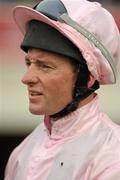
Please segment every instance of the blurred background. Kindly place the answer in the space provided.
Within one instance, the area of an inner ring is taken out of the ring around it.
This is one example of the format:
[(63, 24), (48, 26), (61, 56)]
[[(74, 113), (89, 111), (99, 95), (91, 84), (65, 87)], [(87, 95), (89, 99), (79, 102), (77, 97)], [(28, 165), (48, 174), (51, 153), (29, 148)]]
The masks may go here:
[[(27, 5), (33, 7), (39, 0), (34, 1), (4, 0), (0, 0), (0, 180), (4, 179), (3, 178), (3, 174), (6, 162), (12, 150), (40, 123), (43, 118), (42, 116), (36, 116), (29, 113), (28, 108), (28, 104), (27, 91), (25, 86), (21, 84), (21, 79), (25, 71), (24, 58), (25, 54), (21, 51), (19, 47), (22, 40), (22, 36), (14, 22), (12, 16), (12, 9), (17, 5)], [(100, 96), (100, 102), (101, 110), (107, 113), (113, 121), (120, 125), (120, 72), (118, 75), (118, 80), (116, 85), (111, 85), (102, 87), (98, 92)], [(99, 0), (100, 3), (112, 13), (120, 30), (120, 0)]]

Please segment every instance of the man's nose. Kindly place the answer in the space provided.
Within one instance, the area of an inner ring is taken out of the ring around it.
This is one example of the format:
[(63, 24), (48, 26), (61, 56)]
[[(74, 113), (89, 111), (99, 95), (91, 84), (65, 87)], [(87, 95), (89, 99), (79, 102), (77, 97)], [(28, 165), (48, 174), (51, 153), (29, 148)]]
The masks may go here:
[(35, 68), (29, 67), (27, 71), (24, 75), (22, 79), (21, 80), (23, 84), (27, 85), (37, 83), (38, 79), (36, 71), (33, 69)]

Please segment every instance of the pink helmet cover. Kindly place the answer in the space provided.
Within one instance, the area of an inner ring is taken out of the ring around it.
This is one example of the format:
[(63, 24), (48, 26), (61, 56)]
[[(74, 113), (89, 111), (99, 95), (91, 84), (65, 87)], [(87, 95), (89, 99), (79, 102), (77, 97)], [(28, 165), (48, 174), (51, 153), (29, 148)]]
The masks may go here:
[(96, 2), (90, 2), (86, 0), (61, 0), (68, 12), (68, 16), (79, 25), (80, 25), (86, 29), (86, 30), (92, 34), (102, 43), (109, 53), (113, 61), (115, 67), (114, 71), (112, 68), (110, 64), (99, 48), (95, 46), (95, 44), (74, 28), (67, 24), (59, 21), (56, 21), (52, 20), (46, 16), (39, 12), (30, 8), (23, 6), (17, 6), (14, 10), (13, 12), (14, 18), (19, 27), (23, 34), (25, 34), (27, 29), (27, 25), (28, 23), (31, 19), (35, 19), (46, 23), (53, 27), (59, 31), (76, 45), (79, 49), (87, 63), (88, 67), (88, 68), (91, 73), (100, 83), (101, 84), (112, 84), (116, 82), (116, 75), (117, 69), (120, 69), (120, 36), (119, 31), (112, 15), (98, 3)]

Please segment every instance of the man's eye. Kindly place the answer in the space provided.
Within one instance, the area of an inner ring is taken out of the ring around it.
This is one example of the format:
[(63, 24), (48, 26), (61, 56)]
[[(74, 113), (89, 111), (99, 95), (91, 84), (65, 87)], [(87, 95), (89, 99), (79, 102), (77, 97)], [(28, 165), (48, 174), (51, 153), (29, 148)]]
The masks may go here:
[(39, 62), (36, 64), (38, 67), (39, 68), (42, 70), (42, 69), (45, 70), (49, 70), (53, 69), (53, 67), (49, 65), (44, 63), (39, 63)]
[(44, 64), (43, 63), (42, 68), (48, 69), (52, 69), (52, 67)]
[(26, 61), (25, 63), (28, 68), (31, 64), (31, 63)]

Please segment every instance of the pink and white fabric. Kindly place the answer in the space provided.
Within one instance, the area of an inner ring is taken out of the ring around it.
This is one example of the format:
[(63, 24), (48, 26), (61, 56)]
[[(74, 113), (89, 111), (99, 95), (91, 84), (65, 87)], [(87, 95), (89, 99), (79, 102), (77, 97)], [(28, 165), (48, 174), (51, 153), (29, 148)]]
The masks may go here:
[[(120, 180), (120, 127), (112, 122), (105, 114), (100, 111), (99, 106), (99, 101), (97, 95), (90, 103), (78, 109), (74, 112), (67, 116), (55, 122), (50, 123), (48, 118), (42, 123), (20, 144), (13, 152), (8, 162), (5, 175), (5, 180)], [(48, 124), (49, 123), (49, 128), (47, 128)], [(49, 133), (51, 128), (51, 134)]]

